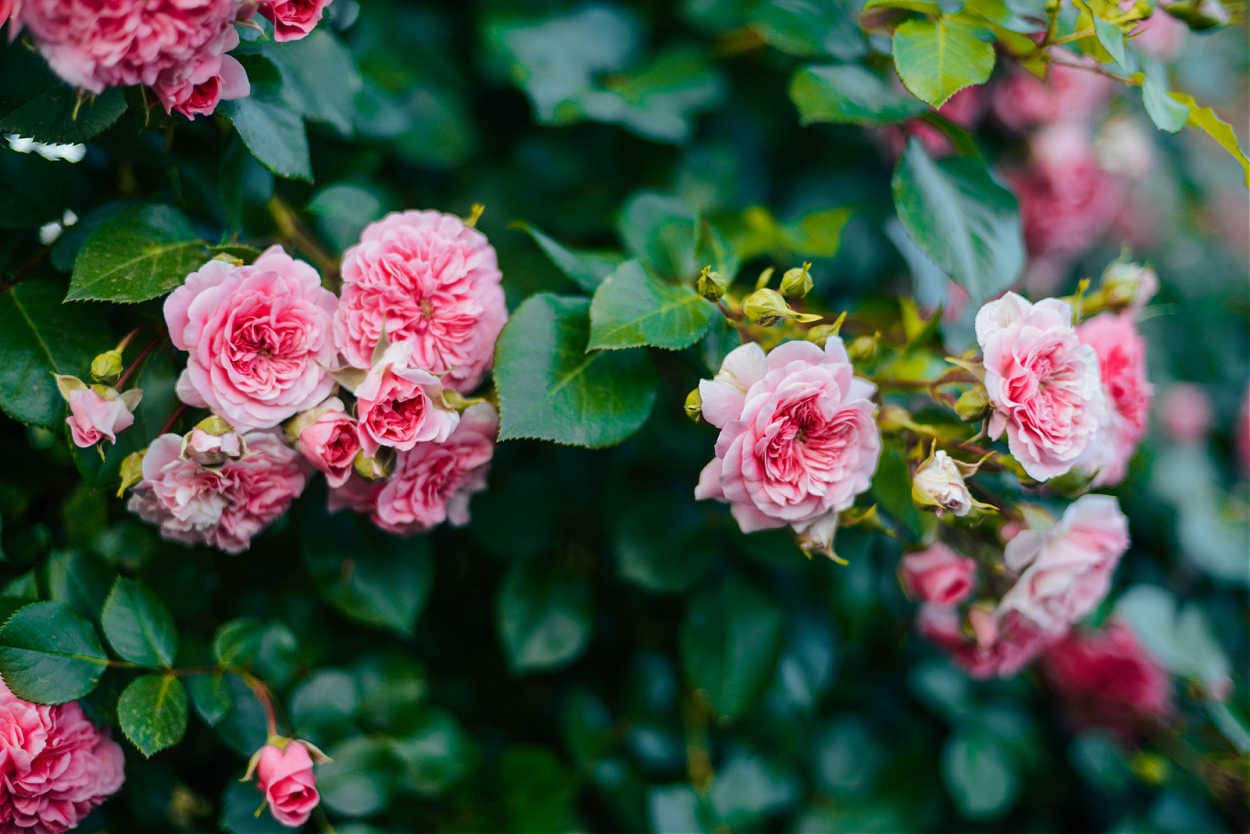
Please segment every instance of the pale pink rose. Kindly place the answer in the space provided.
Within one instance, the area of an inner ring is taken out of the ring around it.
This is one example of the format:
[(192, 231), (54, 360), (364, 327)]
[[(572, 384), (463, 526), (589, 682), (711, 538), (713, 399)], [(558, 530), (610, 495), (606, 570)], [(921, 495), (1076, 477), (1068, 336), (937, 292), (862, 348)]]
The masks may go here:
[(425, 532), (446, 521), (457, 527), (468, 524), (470, 497), (485, 488), (489, 465), (493, 455), (498, 426), (498, 418), (494, 408), (487, 403), (478, 403), (466, 409), (456, 430), (442, 443), (421, 443), (398, 455), (394, 472), (378, 493), (373, 519), (378, 526), (391, 532), (403, 534)]
[(106, 438), (116, 444), (116, 435), (134, 424), (134, 411), (143, 396), (140, 390), (133, 388), (119, 394), (115, 389), (101, 385), (88, 386), (77, 378), (54, 374), (59, 389), (71, 412), (66, 421), (70, 429), (73, 442), (80, 448), (90, 448)]
[(1103, 727), (1130, 738), (1146, 721), (1168, 717), (1173, 711), (1171, 679), (1166, 671), (1143, 649), (1130, 629), (1116, 621), (1100, 632), (1072, 631), (1064, 638), (1047, 649), (1043, 659), (1043, 666), (1049, 680), (1063, 699), (1068, 712), (1078, 725)]
[[(995, 116), (1007, 127), (1019, 132), (1042, 126), (1065, 122), (1086, 122), (1103, 110), (1116, 89), (1116, 82), (1095, 72), (1052, 63), (1045, 80), (1040, 79), (1023, 69), (1014, 68), (993, 86), (991, 94), (991, 107)], [(1085, 59), (1093, 68), (1098, 66), (1092, 59)]]
[(996, 439), (1006, 430), (1010, 452), (1032, 478), (1042, 481), (1064, 474), (1079, 460), (1100, 427), (1106, 410), (1095, 349), (1081, 343), (1073, 327), (1071, 307), (1065, 302), (1049, 298), (1033, 304), (1011, 292), (985, 305), (977, 312), (975, 330), (983, 355), (986, 390), (994, 410), (989, 423), (989, 434)]
[(183, 438), (182, 455), (192, 461), (202, 466), (219, 466), (229, 459), (236, 459), (244, 454), (245, 446), (241, 435), (231, 430), (218, 433), (208, 431), (197, 426)]
[(1114, 569), (1129, 545), (1128, 523), (1114, 496), (1084, 495), (1069, 506), (1058, 523), (1048, 527), (1031, 527), (1017, 535), (1006, 545), (1004, 558), (1007, 568), (1018, 578), (1000, 602), (1000, 611), (1018, 611), (1049, 634), (1060, 635), (1094, 608), (1106, 595)]
[(309, 463), (326, 475), (327, 481), (332, 488), (343, 486), (352, 475), (354, 460), (361, 447), (358, 432), (357, 421), (346, 413), (342, 402), (337, 398), (330, 398), (308, 415), (308, 419), (297, 418), (296, 447)]
[(874, 420), (873, 384), (856, 377), (842, 342), (837, 336), (828, 339), (824, 350), (807, 341), (784, 342), (766, 355), (759, 345), (749, 342), (730, 352), (714, 379), (700, 382), (704, 419), (721, 430), (715, 448), (715, 457), (702, 471), (694, 497), (727, 501), (743, 533), (789, 525), (819, 548), (829, 547), (838, 513), (850, 507), (858, 495), (868, 489), (881, 451), (880, 435)]
[(1098, 356), (1104, 395), (1108, 408), (1103, 424), (1082, 460), (1082, 468), (1096, 473), (1092, 486), (1114, 485), (1123, 481), (1131, 458), (1147, 429), (1148, 413), (1153, 391), (1146, 375), (1145, 343), (1138, 331), (1132, 313), (1127, 311), (1118, 314), (1103, 313), (1081, 324), (1076, 330), (1081, 342), (1093, 348)]
[(19, 699), (0, 681), (0, 831), (4, 834), (61, 834), (77, 827), (94, 809), (119, 790), (124, 780), (124, 755), (122, 749), (104, 732), (89, 722), (77, 702), (56, 706), (38, 705)]
[(936, 542), (924, 550), (909, 554), (902, 559), (899, 571), (900, 582), (906, 594), (913, 599), (948, 606), (953, 606), (964, 600), (971, 592), (976, 579), (977, 567), (975, 560), (960, 555), (941, 542)]
[(239, 43), (233, 28), (242, 0), (21, 0), (15, 15), (15, 28), (26, 29), (54, 71), (70, 84), (93, 93), (101, 93), (106, 87), (141, 84), (155, 88), (168, 110), (176, 107), (188, 115), (203, 111), (210, 97), (208, 89), (192, 90), (204, 86), (212, 76), (232, 76), (215, 87), (217, 96), (240, 93), (241, 66), (233, 62), (228, 74), (222, 71), (224, 54)]
[(181, 455), (182, 438), (174, 434), (161, 435), (147, 448), (142, 465), (143, 480), (134, 488), (127, 508), (149, 522), (158, 525), (163, 538), (187, 544), (205, 544), (233, 554), (246, 551), (254, 537), (286, 511), (305, 486), (306, 477), (300, 456), (274, 433), (256, 431), (243, 436), (246, 453), (215, 468), (205, 467)]
[(306, 264), (291, 258), (277, 245), (265, 251), (252, 266), (237, 266), (215, 259), (193, 274), (165, 302), (164, 313), (173, 345), (189, 353), (185, 382), (178, 389), (193, 388), (199, 400), (239, 430), (271, 427), (327, 398), (335, 384), (328, 371), (337, 358), (330, 327), (336, 301), (334, 294), (322, 288), (317, 272)]
[(289, 741), (283, 749), (274, 744), (268, 744), (259, 752), (256, 767), (258, 786), (273, 817), (284, 826), (299, 827), (307, 822), (320, 800), (313, 768), (313, 759), (307, 747), (299, 741)]
[[(892, 157), (898, 158), (903, 152), (910, 137), (919, 139), (929, 156), (936, 158), (948, 157), (954, 150), (949, 139), (940, 129), (919, 118), (914, 118), (901, 125), (884, 128), (881, 134)], [(936, 111), (959, 127), (972, 128), (979, 119), (984, 109), (984, 89), (980, 86), (971, 86), (963, 89), (956, 93)]]
[(969, 613), (969, 627), (966, 631), (957, 608), (928, 602), (921, 607), (917, 620), (918, 629), (923, 636), (944, 650), (953, 660), (975, 678), (1002, 677), (1013, 675), (1039, 655), (1053, 639), (1025, 617), (1016, 612), (996, 613), (973, 608)]
[(1036, 134), (1030, 142), (1030, 156), (1026, 167), (1005, 169), (1003, 176), (1018, 198), (1025, 241), (1030, 255), (1064, 260), (1074, 258), (1088, 250), (1106, 231), (1119, 213), (1123, 202), (1123, 185), (1100, 165), (1091, 139), (1083, 125), (1065, 123), (1051, 126)]
[(221, 42), (216, 49), (204, 52), (189, 65), (163, 73), (152, 88), (168, 113), (177, 112), (189, 119), (202, 115), (211, 115), (222, 100), (232, 100), (247, 97), (250, 93), (250, 84), (242, 64), (224, 53), (238, 46), (239, 38), (237, 31), (232, 27), (224, 32)]
[(348, 364), (361, 369), (370, 367), (375, 347), (384, 335), (389, 343), (411, 342), (413, 353), (412, 365), (445, 377), (445, 384), (464, 393), (476, 388), (492, 361), (494, 345), (507, 316), (495, 251), (481, 232), (468, 227), (456, 216), (430, 211), (411, 211), (391, 214), (366, 228), (359, 243), (343, 255), (341, 299), (334, 320), (334, 336)]
[(274, 37), (277, 42), (284, 42), (302, 39), (312, 32), (320, 20), (326, 7), (330, 6), (331, 0), (261, 0), (260, 13), (274, 24)]
[(459, 414), (445, 403), (441, 379), (428, 372), (413, 366), (413, 343), (409, 341), (390, 345), (355, 390), (361, 448), (371, 457), (383, 446), (400, 450), (410, 450), (419, 442), (442, 442), (453, 432), (459, 420)]
[(1213, 417), (1213, 412), (1209, 397), (1203, 387), (1192, 383), (1177, 383), (1166, 388), (1160, 398), (1159, 407), (1160, 419), (1168, 434), (1173, 440), (1188, 444), (1201, 442), (1209, 432)]

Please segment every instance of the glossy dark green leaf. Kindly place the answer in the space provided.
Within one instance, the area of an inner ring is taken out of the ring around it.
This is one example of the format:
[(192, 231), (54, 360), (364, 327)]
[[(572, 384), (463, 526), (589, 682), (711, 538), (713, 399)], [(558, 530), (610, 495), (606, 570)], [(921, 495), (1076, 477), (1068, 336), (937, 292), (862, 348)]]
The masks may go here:
[(80, 698), (94, 689), (106, 667), (107, 657), (91, 624), (62, 602), (37, 602), (19, 609), (0, 628), (0, 675), (13, 693), (26, 700), (44, 704), (60, 704)]
[(528, 234), (559, 270), (576, 285), (587, 292), (593, 293), (608, 275), (614, 271), (619, 263), (619, 258), (593, 253), (576, 252), (564, 246), (532, 225), (524, 222), (518, 222), (513, 226)]
[(103, 607), (101, 622), (105, 635), (115, 652), (124, 659), (148, 667), (170, 667), (177, 653), (178, 634), (172, 617), (165, 605), (153, 594), (136, 581), (122, 577), (117, 579)]
[(465, 777), (472, 763), (472, 742), (452, 714), (442, 709), (426, 709), (418, 712), (391, 739), (392, 750), (406, 768), (405, 788), (423, 796), (439, 796)]
[(677, 198), (653, 192), (642, 192), (631, 197), (624, 207), (617, 225), (620, 236), (629, 251), (662, 278), (668, 280), (692, 280), (698, 271), (695, 255), (700, 235), (700, 223), (698, 215), (684, 202)]
[(864, 125), (879, 125), (896, 123), (919, 115), (925, 111), (925, 105), (915, 98), (897, 91), (885, 80), (859, 65), (806, 66), (797, 72), (790, 81), (789, 96), (799, 110), (801, 124), (808, 124), (825, 122)]
[(606, 349), (610, 350), (646, 346), (675, 350), (687, 347), (702, 338), (716, 317), (721, 315), (714, 305), (698, 295), (690, 284), (669, 283), (649, 275), (637, 261), (627, 261), (605, 279), (596, 291), (590, 309), (591, 324), (588, 350)]
[(126, 210), (104, 222), (89, 237), (75, 260), (67, 301), (94, 300), (128, 303), (147, 300), (162, 295), (183, 283), (188, 275), (203, 265), (210, 257), (209, 249), (182, 214), (169, 206), (145, 205)]
[(588, 582), (583, 578), (567, 574), (543, 556), (515, 563), (506, 575), (496, 602), (496, 616), (500, 636), (511, 668), (518, 672), (539, 671), (568, 664), (580, 655), (589, 641), (592, 627), (592, 598)]
[(588, 299), (542, 293), (527, 299), (510, 319), (497, 344), (494, 374), (498, 390), (501, 419), (500, 440), (536, 438), (572, 445), (596, 447), (615, 445), (637, 431), (649, 416), (655, 400), (655, 374), (648, 357), (640, 351), (610, 351), (586, 352), (590, 328)]
[(854, 19), (859, 5), (839, 0), (774, 0), (756, 5), (750, 24), (770, 46), (790, 54), (802, 57), (830, 56), (842, 60), (853, 60), (867, 53), (864, 35)]
[(0, 76), (6, 80), (0, 92), (0, 134), (13, 134), (50, 144), (69, 144), (86, 142), (115, 123), (126, 110), (126, 99), (122, 88), (111, 88), (96, 96), (89, 96), (80, 102), (77, 91), (52, 73), (38, 53), (21, 42), (0, 44)]
[(323, 802), (329, 810), (350, 817), (363, 817), (371, 815), (385, 808), (398, 786), (403, 769), (388, 740), (357, 736), (326, 750), (332, 761), (320, 766), (317, 773), (318, 788)]
[(98, 618), (113, 582), (113, 570), (97, 556), (78, 550), (57, 550), (50, 555), (45, 567), (49, 595), (52, 600), (66, 603), (82, 616), (93, 621)]
[(717, 538), (705, 523), (703, 513), (694, 506), (693, 498), (688, 495), (679, 496), (663, 492), (650, 496), (642, 496), (620, 508), (614, 520), (613, 546), (618, 562), (618, 569), (624, 578), (648, 590), (671, 593), (687, 589), (703, 576), (722, 551)]
[(307, 207), (309, 212), (316, 217), (318, 227), (328, 241), (337, 251), (342, 252), (359, 241), (361, 233), (368, 224), (381, 218), (385, 212), (386, 199), (376, 188), (350, 183), (339, 183), (319, 190)]
[(179, 679), (171, 675), (142, 675), (128, 685), (118, 701), (118, 721), (123, 733), (146, 758), (178, 743), (185, 734), (188, 717), (188, 702), (186, 692)]
[(993, 818), (1005, 813), (1013, 803), (1019, 790), (1019, 776), (1015, 762), (1003, 744), (992, 735), (975, 728), (962, 728), (950, 737), (944, 746), (941, 759), (941, 770), (944, 782), (962, 816), (969, 819)]
[(252, 155), (274, 174), (285, 178), (311, 181), (313, 176), (308, 141), (302, 113), (284, 93), (280, 85), (271, 82), (253, 83), (251, 94), (247, 97), (223, 103), (219, 110), (230, 119)]

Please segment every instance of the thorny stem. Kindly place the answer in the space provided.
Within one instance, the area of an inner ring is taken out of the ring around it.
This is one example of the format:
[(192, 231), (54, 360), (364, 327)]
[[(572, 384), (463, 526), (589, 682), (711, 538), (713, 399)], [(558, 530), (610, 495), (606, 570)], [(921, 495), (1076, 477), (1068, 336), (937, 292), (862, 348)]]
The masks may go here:
[[(163, 336), (154, 340), (146, 346), (143, 349), (123, 372), (116, 382), (114, 387), (118, 390), (122, 390), (128, 380), (133, 376), (146, 360), (164, 341)], [(123, 340), (123, 345), (140, 329), (137, 328)]]
[(283, 200), (276, 195), (270, 199), (267, 207), (283, 241), (309, 257), (326, 278), (337, 275), (339, 268), (338, 260), (328, 253), (316, 239), (304, 229), (300, 223), (294, 210)]

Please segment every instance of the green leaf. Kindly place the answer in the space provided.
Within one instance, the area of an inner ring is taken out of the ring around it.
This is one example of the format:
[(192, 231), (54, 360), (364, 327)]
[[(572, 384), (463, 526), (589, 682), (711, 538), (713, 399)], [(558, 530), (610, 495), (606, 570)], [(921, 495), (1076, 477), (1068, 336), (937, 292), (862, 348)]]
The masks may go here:
[(92, 621), (98, 618), (113, 581), (113, 571), (99, 557), (76, 550), (57, 550), (50, 555), (45, 566), (49, 595), (52, 600), (67, 603), (78, 613)]
[(731, 577), (693, 597), (681, 626), (680, 644), (683, 666), (691, 685), (704, 692), (717, 715), (726, 720), (740, 718), (755, 701), (772, 675), (783, 640), (783, 618), (776, 604), (740, 579)]
[(674, 280), (692, 279), (698, 271), (695, 256), (700, 234), (700, 223), (697, 214), (683, 201), (674, 197), (652, 192), (641, 192), (630, 198), (625, 205), (618, 223), (618, 231), (628, 250), (662, 278)]
[(386, 211), (385, 198), (378, 189), (350, 183), (339, 183), (319, 190), (306, 209), (317, 218), (317, 226), (325, 238), (335, 250), (342, 251), (358, 242), (362, 231), (369, 224), (381, 218)]
[(188, 718), (188, 703), (186, 691), (179, 680), (172, 675), (151, 674), (139, 677), (129, 684), (122, 693), (117, 705), (118, 721), (123, 733), (146, 758), (162, 750), (177, 744), (185, 734)]
[(0, 408), (16, 420), (49, 428), (62, 426), (66, 415), (66, 407), (56, 387), (53, 373), (86, 376), (92, 356), (113, 346), (99, 311), (63, 305), (61, 300), (65, 290), (55, 282), (31, 279), (0, 293)]
[(1240, 146), (1234, 129), (1209, 107), (1200, 105), (1190, 94), (1178, 92), (1171, 92), (1168, 97), (1189, 108), (1188, 124), (1205, 132), (1238, 161), (1244, 170), (1246, 187), (1250, 188), (1250, 160)]
[(796, 774), (745, 750), (735, 750), (717, 770), (710, 796), (712, 808), (721, 824), (730, 830), (751, 830), (767, 817), (780, 812), (793, 805), (798, 798), (799, 786)]
[(96, 96), (87, 97), (80, 103), (77, 91), (52, 73), (38, 53), (23, 43), (6, 43), (0, 49), (0, 76), (6, 80), (0, 91), (0, 134), (14, 134), (48, 144), (73, 144), (86, 142), (115, 123), (126, 110), (125, 92), (120, 88), (111, 88)]
[(202, 720), (209, 726), (216, 726), (231, 710), (233, 703), (225, 674), (198, 674), (187, 678), (186, 683), (191, 701)]
[(725, 96), (726, 86), (723, 79), (701, 50), (679, 47), (663, 52), (638, 71), (615, 76), (605, 83), (606, 88), (583, 95), (582, 107), (588, 117), (597, 121), (617, 124), (646, 138), (661, 142), (682, 143), (687, 141), (693, 131), (693, 116), (717, 104)]
[(912, 140), (895, 170), (892, 183), (896, 211), (911, 239), (951, 278), (967, 290), (973, 304), (979, 304), (1011, 286), (1023, 270), (1025, 259), (1018, 205), (1014, 195), (994, 179), (983, 161), (969, 158), (948, 159), (936, 162), (927, 155), (919, 141)]
[(789, 88), (790, 98), (799, 110), (801, 125), (823, 122), (871, 126), (897, 123), (918, 116), (926, 110), (924, 104), (915, 98), (898, 92), (885, 80), (859, 65), (805, 66), (793, 75)]
[(911, 495), (911, 471), (905, 459), (898, 449), (890, 447), (883, 451), (871, 487), (871, 496), (893, 520), (904, 527), (911, 538), (916, 539), (920, 537), (923, 529), (922, 517)]
[(211, 257), (207, 245), (199, 239), (189, 221), (178, 211), (168, 206), (148, 205), (125, 210), (102, 224), (91, 234), (75, 260), (67, 301), (98, 300), (125, 303), (139, 302), (160, 296), (183, 283), (187, 275), (202, 266)]
[(1190, 108), (1186, 103), (1170, 95), (1166, 71), (1158, 61), (1151, 60), (1146, 64), (1142, 90), (1143, 103), (1150, 118), (1159, 129), (1171, 133), (1179, 132), (1185, 125), (1189, 118)]
[(1170, 592), (1157, 586), (1141, 585), (1132, 588), (1119, 599), (1116, 608), (1116, 615), (1132, 628), (1146, 649), (1166, 668), (1175, 675), (1198, 680), (1210, 689), (1215, 690), (1225, 685), (1230, 674), (1231, 664), (1202, 608), (1194, 602), (1178, 610), (1178, 601)]
[(982, 27), (960, 18), (942, 16), (936, 20), (916, 19), (906, 21), (895, 29), (893, 37), (894, 63), (900, 79), (915, 96), (934, 108), (939, 108), (952, 96), (963, 88), (989, 80), (995, 61), (995, 52), (992, 44), (981, 39)]
[(594, 296), (590, 310), (591, 323), (588, 350), (605, 349), (613, 350), (643, 346), (651, 346), (673, 350), (687, 347), (702, 338), (719, 312), (714, 305), (698, 295), (690, 285), (669, 283), (649, 275), (638, 262), (630, 260), (624, 263), (600, 285)]
[(592, 622), (592, 602), (589, 584), (585, 579), (563, 573), (540, 557), (514, 563), (505, 578), (497, 599), (496, 612), (499, 631), (511, 668), (517, 672), (544, 670), (566, 665), (580, 655), (589, 641)]
[(37, 602), (21, 608), (8, 619), (0, 630), (0, 676), (14, 694), (26, 700), (43, 704), (60, 704), (80, 698), (93, 690), (106, 667), (108, 659), (91, 624), (62, 602)]
[(517, 222), (511, 226), (528, 234), (560, 271), (582, 290), (593, 293), (606, 277), (613, 272), (619, 263), (619, 258), (591, 253), (573, 251), (565, 247), (535, 227), (525, 222)]
[(1106, 52), (1108, 57), (1121, 65), (1126, 65), (1127, 61), (1124, 33), (1116, 24), (1095, 16), (1092, 21), (1098, 42)]
[(248, 618), (240, 618), (223, 624), (218, 630), (215, 636), (213, 646), (214, 655), (221, 664), (227, 666), (245, 666), (251, 663), (259, 653), (264, 639), (264, 626), (256, 620)]
[(106, 637), (113, 648), (123, 659), (147, 667), (170, 667), (177, 653), (178, 635), (173, 619), (165, 605), (153, 594), (135, 580), (118, 577), (103, 607), (101, 622)]
[(355, 109), (354, 101), (363, 84), (350, 53), (326, 27), (320, 27), (306, 37), (294, 42), (263, 41), (258, 50), (278, 68), (283, 80), (282, 91), (285, 100), (303, 117), (328, 124), (343, 136), (352, 136)]
[[(292, 829), (281, 824), (269, 813), (255, 814), (256, 810), (264, 799), (254, 782), (245, 784), (232, 779), (224, 794), (222, 804), (221, 828), (232, 834), (290, 834)], [(339, 832), (345, 832), (344, 827), (339, 827)]]
[(308, 570), (316, 581), (322, 597), (346, 616), (360, 623), (389, 630), (402, 635), (411, 634), (428, 598), (434, 577), (434, 561), (427, 538), (405, 538), (385, 533), (354, 513), (329, 514), (323, 501), (308, 501), (303, 506), (301, 549)]
[(1019, 780), (1016, 763), (1005, 746), (992, 734), (976, 728), (962, 728), (951, 736), (943, 747), (941, 765), (943, 779), (962, 816), (969, 819), (982, 819), (996, 817), (1006, 812), (1014, 802), (1019, 788)]
[(352, 738), (326, 751), (333, 761), (319, 766), (317, 776), (318, 788), (325, 806), (335, 812), (351, 817), (369, 816), (385, 808), (398, 785), (399, 778), (404, 769), (392, 750), (388, 739), (361, 737)]
[(292, 100), (286, 97), (282, 85), (271, 82), (253, 82), (250, 96), (222, 103), (218, 111), (230, 119), (252, 155), (274, 174), (285, 178), (311, 181), (313, 177), (307, 135), (302, 116)]
[(510, 319), (497, 344), (494, 376), (498, 389), (501, 418), (500, 440), (531, 438), (594, 448), (615, 445), (637, 431), (648, 418), (655, 400), (655, 373), (645, 352), (601, 351), (587, 354), (590, 303), (587, 299), (540, 293), (526, 300)]
[(703, 522), (702, 511), (694, 505), (692, 497), (687, 493), (679, 495), (661, 492), (653, 495), (642, 496), (621, 506), (615, 516), (612, 541), (620, 573), (624, 578), (645, 589), (662, 593), (686, 590), (704, 575), (721, 551), (717, 539)]
[(795, 257), (834, 257), (840, 249), (842, 232), (852, 216), (852, 210), (844, 206), (810, 212), (795, 220), (784, 222), (778, 221), (765, 207), (753, 206), (744, 210), (729, 229), (734, 251), (744, 260), (767, 254), (780, 262)]
[(391, 739), (392, 750), (406, 767), (404, 787), (422, 796), (436, 796), (442, 794), (466, 775), (471, 764), (472, 743), (454, 717), (443, 709), (425, 709), (417, 712), (407, 725)]
[(348, 672), (334, 669), (323, 669), (314, 673), (298, 685), (291, 695), (289, 703), (291, 719), (298, 737), (309, 739), (320, 745), (326, 745), (341, 738), (344, 734), (351, 731), (360, 698), (356, 678)]
[(856, 22), (857, 5), (839, 0), (774, 0), (757, 4), (752, 16), (751, 25), (769, 45), (786, 53), (802, 57), (828, 56), (847, 61), (862, 57), (868, 51), (864, 36)]

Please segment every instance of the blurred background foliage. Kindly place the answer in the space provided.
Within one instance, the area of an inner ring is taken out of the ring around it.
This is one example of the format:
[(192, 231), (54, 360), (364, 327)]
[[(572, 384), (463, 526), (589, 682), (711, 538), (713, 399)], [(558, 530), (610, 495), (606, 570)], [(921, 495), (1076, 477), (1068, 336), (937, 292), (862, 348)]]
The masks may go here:
[[(644, 430), (617, 448), (596, 452), (519, 440), (502, 443), (469, 527), (410, 541), (383, 536), (348, 516), (327, 516), (316, 490), (242, 557), (164, 544), (113, 498), (108, 466), (67, 450), (57, 433), (3, 420), (0, 512), (6, 597), (62, 599), (93, 620), (116, 573), (139, 577), (173, 609), (186, 660), (226, 652), (277, 688), (286, 724), (335, 758), (319, 771), (327, 817), (308, 826), (342, 834), (430, 831), (902, 832), (919, 830), (1195, 834), (1246, 830), (1246, 764), (1199, 701), (1185, 701), (1175, 725), (1132, 746), (1068, 724), (1036, 671), (1005, 681), (973, 682), (913, 633), (914, 612), (893, 575), (906, 540), (846, 530), (837, 545), (848, 566), (804, 559), (785, 534), (740, 535), (722, 505), (696, 505), (691, 493), (713, 433), (681, 415), (684, 393), (720, 359), (713, 348), (655, 355), (660, 394)], [(130, 203), (168, 203), (181, 209), (209, 242), (262, 244), (280, 236), (270, 198), (294, 207), (333, 254), (355, 240), (364, 224), (393, 208), (488, 209), (480, 224), (498, 250), (511, 308), (536, 291), (576, 292), (515, 220), (611, 263), (632, 229), (624, 205), (643, 190), (670, 195), (723, 230), (746, 266), (812, 260), (817, 296), (828, 309), (871, 309), (923, 283), (892, 241), (891, 156), (871, 129), (801, 124), (786, 89), (801, 65), (858, 60), (879, 48), (855, 23), (856, 2), (697, 0), (582, 5), (530, 0), (459, 3), (336, 0), (325, 32), (279, 50), (248, 44), (254, 98), (229, 105), (230, 120), (167, 123), (136, 102), (72, 164), (0, 147), (0, 268), (41, 273), (21, 288), (24, 304), (53, 304), (88, 231)], [(1107, 609), (1128, 597), (1154, 644), (1173, 646), (1178, 688), (1215, 667), (1234, 679), (1229, 711), (1250, 715), (1246, 473), (1238, 471), (1234, 427), (1250, 374), (1246, 193), (1228, 156), (1200, 133), (1156, 133), (1127, 93), (1109, 107), (1147, 129), (1156, 162), (1135, 188), (1155, 212), (1154, 232), (1131, 253), (1154, 264), (1163, 282), (1144, 325), (1156, 390), (1184, 381), (1202, 386), (1214, 410), (1209, 432), (1196, 443), (1174, 443), (1156, 422), (1118, 495), (1131, 520), (1133, 547), (1121, 563)], [(86, 826), (103, 832), (278, 832), (240, 776), (247, 756), (265, 740), (260, 707), (242, 684), (208, 682), (192, 689), (193, 717), (184, 743), (147, 761), (128, 747), (127, 788)], [(1249, 64), (1244, 27), (1188, 37), (1175, 65), (1179, 84), (1244, 128)], [(58, 351), (88, 356), (112, 344), (135, 318), (157, 318), (159, 301), (133, 308), (67, 307)], [(145, 368), (138, 438), (152, 435), (172, 404), (173, 356)], [(1065, 277), (1067, 291), (1120, 254), (1122, 241), (1110, 235)], [(105, 721), (126, 677), (112, 672), (87, 703)], [(992, 158), (1020, 152), (991, 126), (978, 137)], [(1189, 630), (1171, 622), (1179, 599), (1203, 622)], [(67, 226), (49, 249), (38, 244), (40, 225)]]

